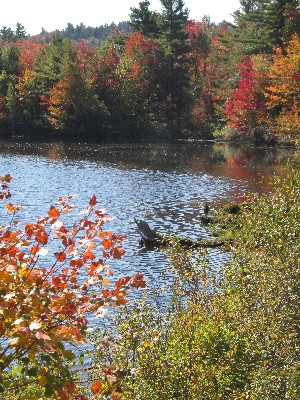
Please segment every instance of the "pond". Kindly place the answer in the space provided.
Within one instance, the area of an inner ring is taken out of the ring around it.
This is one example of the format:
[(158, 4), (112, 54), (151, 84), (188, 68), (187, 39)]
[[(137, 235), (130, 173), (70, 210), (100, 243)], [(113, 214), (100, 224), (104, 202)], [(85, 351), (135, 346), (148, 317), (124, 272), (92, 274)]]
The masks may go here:
[[(205, 202), (213, 209), (224, 200), (238, 198), (249, 192), (269, 191), (268, 183), (271, 175), (284, 173), (283, 167), (291, 160), (299, 160), (299, 152), (290, 148), (269, 148), (249, 147), (241, 149), (220, 143), (206, 142), (179, 142), (171, 144), (108, 144), (57, 142), (28, 142), (20, 140), (0, 141), (0, 176), (9, 173), (14, 177), (11, 185), (14, 204), (22, 205), (25, 209), (21, 214), (24, 221), (32, 221), (47, 212), (50, 205), (60, 196), (76, 193), (75, 203), (79, 210), (85, 208), (90, 197), (95, 194), (98, 200), (99, 207), (106, 209), (115, 219), (108, 226), (113, 232), (127, 236), (124, 245), (126, 253), (122, 260), (111, 261), (117, 276), (141, 272), (145, 274), (149, 286), (154, 285), (167, 278), (162, 273), (167, 265), (167, 256), (159, 250), (147, 251), (139, 246), (139, 234), (133, 218), (146, 220), (151, 227), (164, 234), (173, 234), (183, 237), (189, 236), (194, 239), (208, 236), (210, 232), (199, 224)], [(226, 257), (218, 251), (211, 251), (210, 258), (214, 264), (223, 263)], [(4, 211), (1, 207), (0, 214), (1, 222), (4, 217)]]

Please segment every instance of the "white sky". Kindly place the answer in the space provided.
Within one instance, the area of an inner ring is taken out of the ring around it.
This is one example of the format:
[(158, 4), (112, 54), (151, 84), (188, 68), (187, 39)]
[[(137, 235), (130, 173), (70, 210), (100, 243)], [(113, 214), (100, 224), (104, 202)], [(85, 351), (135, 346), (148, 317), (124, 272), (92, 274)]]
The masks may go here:
[[(129, 19), (130, 7), (137, 7), (141, 0), (50, 0), (46, 1), (38, 0), (9, 0), (1, 3), (0, 18), (0, 28), (6, 26), (15, 30), (16, 23), (19, 22), (25, 26), (27, 33), (32, 35), (40, 33), (42, 28), (48, 31), (65, 28), (69, 22), (75, 26), (81, 22), (88, 26), (96, 27), (104, 24), (113, 22), (117, 23)], [(190, 19), (200, 20), (203, 15), (210, 15), (211, 21), (217, 23), (223, 20), (231, 20), (230, 14), (239, 8), (239, 0), (185, 0), (185, 5), (190, 11), (189, 15)], [(161, 5), (160, 0), (150, 0), (152, 10), (161, 10)]]

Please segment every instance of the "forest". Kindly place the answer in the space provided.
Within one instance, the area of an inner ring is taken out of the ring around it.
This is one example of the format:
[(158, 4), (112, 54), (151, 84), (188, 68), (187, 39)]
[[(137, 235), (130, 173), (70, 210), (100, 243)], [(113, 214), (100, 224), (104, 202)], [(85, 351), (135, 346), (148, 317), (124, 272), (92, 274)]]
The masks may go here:
[(131, 8), (130, 22), (95, 28), (68, 24), (65, 30), (50, 33), (43, 31), (37, 36), (27, 36), (25, 27), (18, 23), (15, 30), (5, 27), (1, 28), (0, 57), (0, 136), (8, 137), (12, 135), (29, 136), (91, 137), (97, 140), (109, 139), (142, 140), (187, 138), (204, 139), (217, 137), (272, 142), (276, 141), (294, 143), (299, 141), (300, 126), (299, 111), (300, 41), (300, 13), (298, 0), (241, 0), (239, 10), (233, 12), (234, 22), (215, 25), (207, 15), (196, 21), (190, 19), (183, 0), (161, 0), (161, 13), (149, 10), (150, 2), (145, 0), (136, 8)]
[[(86, 177), (90, 170), (76, 160), (75, 180), (81, 180), (88, 198), (82, 207), (73, 193), (54, 198), (46, 190), (56, 179), (64, 191), (66, 182), (54, 173), (51, 165), (58, 164), (60, 170), (67, 168), (67, 158), (49, 140), (50, 162), (43, 165), (50, 171), (47, 179), (38, 167), (36, 155), (16, 170), (21, 177), (21, 186), (16, 188), (13, 176), (6, 172), (0, 179), (0, 400), (300, 400), (299, 262), (300, 258), (300, 181), (299, 164), (284, 152), (285, 167), (275, 158), (280, 173), (267, 182), (268, 176), (259, 175), (264, 192), (226, 198), (226, 189), (219, 190), (221, 200), (215, 210), (205, 201), (204, 211), (199, 208), (199, 188), (186, 202), (181, 193), (192, 189), (187, 184), (180, 186), (180, 197), (174, 197), (180, 209), (195, 203), (199, 209), (197, 220), (184, 220), (196, 227), (205, 218), (214, 247), (217, 243), (226, 260), (211, 257), (210, 249), (197, 246), (197, 241), (170, 236), (159, 236), (161, 248), (140, 248), (142, 256), (160, 252), (169, 260), (159, 273), (164, 278), (172, 277), (171, 281), (151, 288), (147, 274), (129, 268), (123, 273), (119, 267), (126, 256), (126, 233), (118, 234), (110, 223), (113, 218), (98, 203), (106, 190), (110, 206), (109, 176), (101, 175), (95, 161), (99, 195), (87, 193)], [(300, 8), (297, 0), (240, 0), (240, 9), (233, 12), (235, 22), (215, 25), (207, 15), (198, 21), (190, 20), (183, 0), (161, 0), (161, 12), (152, 12), (148, 0), (131, 9), (130, 21), (96, 28), (68, 24), (65, 30), (29, 36), (20, 22), (14, 30), (4, 26), (0, 31), (0, 137), (3, 143), (31, 138), (43, 147), (47, 139), (57, 139), (61, 148), (73, 140), (81, 148), (84, 141), (120, 141), (155, 141), (160, 149), (178, 139), (242, 141), (242, 152), (228, 157), (228, 177), (235, 170), (234, 181), (245, 180), (243, 158), (248, 156), (246, 142), (300, 145)], [(159, 168), (141, 168), (130, 160), (131, 170), (144, 169), (135, 181), (146, 185), (158, 197), (143, 173), (148, 169), (162, 188), (164, 181)], [(135, 194), (130, 175), (119, 176), (113, 162), (108, 164), (119, 186), (122, 178)], [(26, 179), (37, 169), (43, 184)], [(3, 168), (16, 164), (4, 151)], [(169, 188), (183, 173), (179, 170), (171, 176)], [(197, 174), (195, 180), (197, 188), (207, 183)], [(213, 157), (223, 164), (224, 158), (217, 149)], [(194, 157), (202, 175), (204, 161)], [(34, 207), (48, 207), (36, 217)], [(274, 148), (259, 146), (267, 151), (267, 160)], [(253, 163), (249, 162), (248, 174), (254, 174)], [(173, 156), (175, 162), (191, 153)], [(299, 147), (282, 149), (293, 150), (297, 159)], [(41, 190), (46, 192), (44, 202), (38, 195)], [(163, 149), (155, 156), (162, 158), (167, 152)], [(258, 146), (249, 146), (261, 157)], [(31, 205), (30, 190), (36, 198)], [(130, 202), (124, 193), (127, 209)], [(24, 205), (14, 204), (23, 198)], [(167, 197), (167, 209), (172, 208)]]

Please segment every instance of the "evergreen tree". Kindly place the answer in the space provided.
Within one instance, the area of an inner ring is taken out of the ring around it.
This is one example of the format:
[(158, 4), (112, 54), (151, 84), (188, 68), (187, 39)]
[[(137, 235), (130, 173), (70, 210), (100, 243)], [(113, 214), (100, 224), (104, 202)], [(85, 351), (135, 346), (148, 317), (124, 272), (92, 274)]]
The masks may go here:
[(6, 70), (4, 71), (13, 78), (14, 77), (18, 75), (20, 65), (19, 60), (20, 51), (18, 47), (13, 43), (9, 44), (11, 45), (7, 45), (3, 47), (2, 46), (1, 58), (2, 64), (2, 70)]
[(271, 53), (274, 46), (284, 47), (284, 43), (290, 40), (291, 35), (295, 32), (295, 29), (300, 30), (300, 27), (294, 24), (291, 30), (291, 21), (298, 21), (299, 17), (299, 4), (298, 0), (240, 0), (240, 9), (234, 12), (235, 40), (243, 46), (242, 51), (245, 54), (256, 54), (262, 52)]
[(16, 25), (16, 28), (14, 36), (16, 40), (23, 38), (25, 38), (27, 35), (26, 30), (24, 26), (18, 22)]
[(163, 82), (166, 92), (169, 96), (170, 102), (170, 112), (169, 118), (181, 117), (189, 106), (190, 94), (188, 54), (189, 48), (187, 41), (187, 34), (185, 29), (188, 18), (188, 11), (184, 6), (183, 0), (161, 0), (162, 7), (161, 22), (161, 32), (160, 39), (165, 55), (165, 73), (163, 77)]
[[(267, 6), (266, 11), (268, 13), (270, 22), (269, 31), (270, 39), (271, 43), (284, 49), (285, 45), (290, 41), (291, 37), (294, 33), (300, 34), (300, 18), (299, 20), (300, 13), (299, 0), (277, 0), (275, 1), (271, 1), (269, 5)], [(298, 20), (298, 24), (292, 24), (294, 19)]]
[(8, 27), (4, 26), (3, 27), (0, 31), (0, 36), (3, 42), (8, 42), (13, 41), (14, 37), (14, 33), (12, 29)]
[(47, 96), (50, 90), (54, 84), (56, 84), (63, 74), (65, 66), (71, 61), (74, 61), (75, 57), (75, 46), (72, 42), (66, 39), (59, 35), (53, 36), (53, 38), (50, 44), (49, 44), (43, 48), (35, 63), (36, 81), (38, 87), (41, 95)]
[(149, 11), (150, 2), (147, 0), (139, 2), (139, 8), (131, 8), (130, 25), (133, 31), (142, 33), (144, 37), (149, 37), (154, 38), (158, 37), (160, 29), (159, 26), (159, 14), (150, 10)]

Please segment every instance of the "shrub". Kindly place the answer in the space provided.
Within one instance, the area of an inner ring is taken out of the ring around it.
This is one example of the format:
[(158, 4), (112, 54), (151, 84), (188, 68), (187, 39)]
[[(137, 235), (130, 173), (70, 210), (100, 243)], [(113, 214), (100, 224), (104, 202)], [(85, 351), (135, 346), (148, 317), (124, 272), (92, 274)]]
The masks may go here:
[[(97, 399), (141, 399), (145, 400), (172, 399), (208, 399), (213, 400), (222, 399), (281, 400), (285, 398), (295, 400), (300, 397), (299, 312), (299, 267), (300, 255), (299, 234), (300, 174), (292, 170), (285, 179), (275, 179), (272, 193), (261, 197), (253, 196), (237, 215), (226, 223), (225, 229), (230, 229), (233, 238), (232, 259), (224, 268), (223, 274), (216, 266), (209, 267), (204, 253), (197, 256), (192, 252), (179, 248), (175, 243), (170, 253), (172, 264), (177, 274), (174, 284), (172, 305), (167, 313), (158, 306), (149, 295), (142, 303), (138, 301), (137, 306), (123, 310), (117, 322), (114, 334), (106, 337), (107, 352), (95, 351), (95, 365), (105, 365), (104, 369), (93, 370), (100, 389), (95, 395)], [(99, 345), (104, 338), (95, 335), (94, 340)]]
[[(120, 246), (124, 238), (103, 230), (103, 224), (110, 219), (105, 210), (96, 209), (96, 196), (91, 198), (79, 221), (63, 223), (64, 216), (72, 211), (73, 207), (69, 201), (75, 196), (71, 195), (66, 197), (60, 197), (55, 205), (51, 205), (47, 214), (35, 222), (27, 222), (22, 229), (15, 217), (22, 207), (6, 203), (6, 209), (12, 217), (0, 226), (0, 398), (37, 399), (45, 398), (62, 399), (76, 398), (78, 389), (74, 367), (82, 358), (76, 349), (79, 344), (86, 341), (89, 315), (102, 316), (107, 306), (118, 306), (126, 303), (126, 294), (129, 286), (136, 287), (144, 286), (141, 273), (131, 277), (123, 277), (111, 282), (113, 273), (106, 264), (109, 257), (120, 258), (125, 252)], [(10, 197), (9, 184), (12, 178), (10, 174), (0, 178), (0, 200), (6, 200)]]

